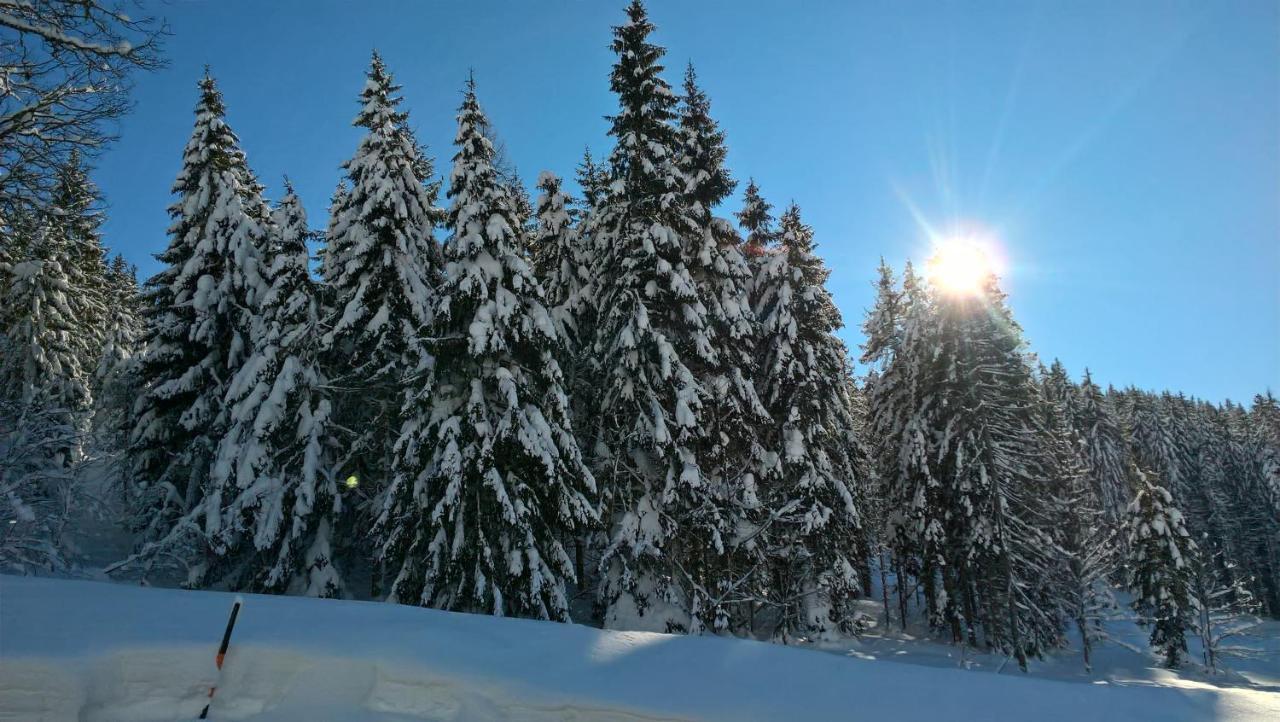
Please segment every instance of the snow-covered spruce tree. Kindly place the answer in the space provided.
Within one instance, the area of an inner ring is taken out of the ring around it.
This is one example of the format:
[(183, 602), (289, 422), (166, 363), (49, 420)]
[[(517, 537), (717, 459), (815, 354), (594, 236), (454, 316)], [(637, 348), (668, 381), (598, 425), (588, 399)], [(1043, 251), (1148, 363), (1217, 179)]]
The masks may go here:
[[(1260, 606), (1249, 589), (1239, 567), (1223, 558), (1223, 551), (1214, 552), (1212, 559), (1202, 551), (1193, 572), (1190, 592), (1195, 601), (1196, 613), (1195, 630), (1201, 641), (1202, 658), (1206, 667), (1214, 671), (1219, 669), (1223, 657), (1236, 651), (1225, 645), (1228, 640), (1248, 635), (1258, 627), (1260, 621), (1256, 615)], [(1207, 548), (1202, 542), (1201, 549)]]
[(735, 535), (698, 453), (705, 447), (703, 406), (709, 392), (701, 387), (692, 369), (715, 358), (707, 311), (685, 258), (686, 241), (700, 234), (700, 225), (684, 201), (684, 179), (676, 165), (675, 96), (661, 76), (663, 49), (647, 41), (654, 28), (638, 0), (627, 7), (628, 22), (614, 29), (613, 49), (618, 56), (611, 75), (611, 87), (620, 102), (610, 132), (617, 142), (609, 160), (611, 185), (592, 215), (587, 231), (595, 249), (593, 368), (586, 392), (594, 401), (590, 415), (598, 441), (593, 445), (596, 479), (600, 482), (610, 539), (602, 553), (600, 595), (606, 627), (615, 628), (701, 632), (725, 617), (710, 601), (719, 596), (727, 565), (722, 562)]
[(607, 167), (596, 162), (591, 153), (589, 148), (585, 148), (582, 161), (576, 168), (576, 180), (581, 191), (581, 197), (580, 204), (577, 209), (580, 221), (605, 198), (608, 191), (609, 179)]
[(777, 474), (777, 451), (763, 445), (773, 425), (755, 389), (757, 330), (748, 290), (752, 282), (752, 273), (741, 251), (741, 239), (732, 223), (713, 214), (713, 209), (732, 193), (735, 185), (723, 163), (727, 154), (723, 132), (710, 114), (710, 102), (690, 65), (686, 71), (680, 105), (676, 165), (684, 179), (685, 204), (698, 225), (698, 233), (686, 238), (684, 257), (707, 311), (708, 330), (715, 353), (711, 358), (688, 361), (699, 384), (709, 394), (703, 405), (704, 447), (698, 461), (731, 516), (728, 524), (739, 530), (732, 545), (728, 574), (722, 575), (722, 588), (714, 590), (718, 630), (749, 627), (757, 601), (770, 595), (761, 573), (752, 573), (765, 562), (764, 521), (769, 515), (758, 490), (768, 473)]
[(396, 446), (395, 475), (377, 526), (385, 566), (392, 579), (390, 600), (445, 609), (566, 621), (570, 618), (565, 584), (574, 579), (573, 564), (558, 535), (580, 531), (594, 522), (594, 482), (576, 446), (556, 354), (562, 339), (542, 298), (542, 290), (524, 256), (522, 235), (509, 194), (493, 168), (494, 149), (484, 134), (487, 124), (470, 81), (458, 117), (457, 149), (448, 194), (452, 201), (447, 222), (445, 282), (441, 284), (432, 349), (435, 365), (429, 384), (405, 388), (406, 421)]
[(314, 596), (339, 596), (345, 593), (344, 575), (337, 562), (342, 546), (334, 540), (357, 535), (333, 476), (330, 420), (331, 410), (326, 385), (319, 368), (320, 336), (315, 284), (309, 273), (306, 214), (286, 179), (286, 194), (274, 212), (269, 290), (262, 301), (251, 355), (230, 383), (227, 393), (229, 425), (220, 442), (206, 502), (206, 528), (218, 565), (210, 569), (210, 576), (235, 589)]
[(1059, 359), (1055, 358), (1047, 370), (1041, 365), (1041, 382), (1042, 392), (1048, 401), (1057, 406), (1070, 426), (1074, 427), (1077, 413), (1079, 391), (1077, 386), (1073, 383), (1065, 367)]
[(87, 370), (95, 368), (102, 350), (110, 302), (108, 272), (100, 230), (103, 221), (98, 190), (90, 179), (78, 153), (72, 151), (67, 165), (61, 169), (50, 201), (49, 222), (52, 228), (63, 240), (63, 270), (73, 291), (66, 298), (76, 319), (80, 322), (72, 340), (80, 356), (80, 365)]
[(1055, 567), (1055, 594), (1059, 597), (1065, 619), (1075, 626), (1080, 639), (1083, 661), (1086, 672), (1092, 669), (1092, 652), (1095, 645), (1106, 638), (1102, 622), (1111, 616), (1117, 605), (1109, 587), (1109, 578), (1118, 568), (1115, 528), (1105, 517), (1100, 500), (1091, 482), (1083, 456), (1084, 443), (1070, 421), (1066, 397), (1056, 393), (1050, 380), (1042, 406), (1047, 435), (1045, 442), (1052, 457), (1054, 486), (1050, 489), (1052, 503), (1056, 504), (1053, 534), (1061, 551)]
[(748, 296), (753, 307), (758, 304), (758, 294), (756, 289), (766, 251), (770, 249), (777, 238), (777, 232), (774, 226), (775, 219), (772, 215), (772, 206), (763, 199), (755, 182), (750, 179), (744, 192), (743, 207), (735, 215), (745, 235), (742, 251), (746, 259), (751, 275), (748, 285)]
[(930, 366), (934, 309), (933, 302), (909, 261), (904, 269), (900, 291), (894, 289), (888, 267), (882, 268), (876, 303), (864, 326), (868, 338), (862, 361), (872, 366), (867, 381), (869, 438), (873, 440), (870, 451), (878, 479), (875, 496), (883, 517), (878, 535), (891, 550), (900, 625), (906, 628), (914, 579), (919, 578), (924, 589), (927, 615), (934, 626), (942, 625), (941, 606), (934, 573), (940, 561), (941, 526), (934, 521), (941, 515), (938, 482), (934, 479), (929, 464), (930, 415), (936, 410), (923, 395), (929, 386), (922, 382)]
[[(89, 383), (90, 372), (85, 367), (81, 339), (84, 331), (76, 312), (80, 309), (69, 298), (82, 291), (68, 277), (69, 247), (58, 217), (54, 216), (34, 229), (36, 236), (25, 244), (23, 256), (15, 259), (8, 269), (3, 307), (0, 312), (6, 343), (5, 354), (0, 360), (0, 393), (20, 415), (25, 408), (44, 408), (60, 419), (60, 423), (74, 429), (79, 427), (91, 402)], [(58, 466), (68, 466), (73, 460), (73, 449), (69, 446), (52, 453)]]
[(1086, 370), (1080, 385), (1074, 419), (1076, 429), (1084, 441), (1084, 456), (1091, 482), (1102, 503), (1102, 508), (1108, 522), (1115, 526), (1121, 521), (1133, 495), (1132, 462), (1125, 434), (1111, 404)]
[(80, 432), (89, 404), (89, 381), (76, 340), (81, 330), (68, 296), (76, 292), (66, 275), (67, 244), (55, 218), (31, 229), (37, 234), (22, 244), (23, 253), (6, 268), (5, 296), (0, 299), (0, 327), (4, 335), (4, 354), (0, 358), (0, 569), (25, 574), (63, 568), (68, 562), (63, 530), (76, 503), (73, 470), (82, 441)]
[(590, 257), (580, 247), (567, 205), (569, 199), (561, 187), (561, 180), (549, 171), (543, 171), (538, 178), (539, 194), (535, 211), (536, 227), (532, 235), (532, 262), (535, 273), (546, 294), (545, 302), (562, 325), (571, 333), (577, 331), (574, 322), (577, 306), (581, 303), (582, 289), (590, 283)]
[[(868, 494), (868, 503), (863, 510), (864, 522), (878, 566), (886, 624), (890, 623), (892, 617), (889, 579), (895, 553), (893, 540), (886, 532), (891, 512), (888, 503), (891, 490), (885, 481), (896, 478), (896, 450), (889, 454), (897, 435), (879, 431), (880, 426), (894, 426), (890, 421), (891, 409), (884, 401), (894, 395), (887, 392), (883, 374), (891, 365), (901, 340), (902, 308), (903, 298), (892, 268), (881, 257), (876, 284), (876, 296), (873, 306), (865, 314), (862, 325), (865, 340), (861, 347), (860, 362), (868, 367), (859, 402), (859, 436), (862, 440), (873, 485)], [(904, 578), (895, 574), (899, 601), (905, 601)], [(900, 624), (905, 625), (905, 613), (900, 609)]]
[(406, 384), (417, 384), (429, 355), (422, 351), (422, 331), (431, 325), (441, 264), (440, 249), (431, 232), (442, 216), (435, 204), (435, 185), (430, 183), (431, 165), (407, 127), (407, 114), (398, 109), (397, 87), (378, 54), (374, 53), (361, 98), (361, 109), (353, 124), (367, 130), (353, 157), (343, 165), (350, 185), (345, 196), (336, 194), (325, 254), (326, 290), (332, 304), (324, 340), (326, 348), (325, 371), (333, 387), (334, 427), (348, 431), (339, 437), (338, 474), (344, 478), (356, 477), (362, 494), (374, 498), (390, 480), (393, 449), (401, 427), (401, 393)]
[(1136, 495), (1128, 508), (1126, 520), (1129, 552), (1128, 586), (1133, 596), (1133, 606), (1142, 624), (1151, 626), (1150, 643), (1163, 653), (1166, 666), (1176, 669), (1186, 651), (1186, 631), (1194, 628), (1197, 611), (1192, 593), (1192, 585), (1197, 549), (1186, 529), (1181, 512), (1175, 507), (1172, 495), (1143, 472), (1138, 471)]
[(1246, 415), (1241, 409), (1233, 415), (1233, 434), (1239, 439), (1242, 465), (1249, 471), (1239, 477), (1248, 490), (1242, 497), (1254, 500), (1241, 516), (1242, 536), (1248, 540), (1251, 558), (1256, 561), (1250, 566), (1257, 583), (1255, 593), (1262, 605), (1264, 613), (1273, 618), (1280, 618), (1280, 405), (1269, 392), (1255, 396), (1253, 406)]
[(1010, 653), (1025, 670), (1026, 660), (1061, 641), (1061, 617), (1047, 570), (1054, 567), (1051, 494), (1052, 460), (1044, 447), (1045, 430), (1036, 412), (1040, 393), (1023, 352), (1021, 335), (993, 275), (973, 294), (932, 287), (929, 308), (912, 302), (894, 364), (907, 364), (912, 389), (904, 419), (895, 486), (904, 509), (900, 532), (914, 557), (932, 626), (948, 630), (953, 641), (981, 644)]
[(768, 506), (773, 516), (768, 535), (776, 598), (782, 605), (781, 621), (775, 635), (784, 640), (796, 635), (820, 637), (852, 628), (851, 596), (869, 586), (867, 567), (870, 553), (858, 506), (859, 489), (866, 483), (866, 470), (857, 467), (853, 454), (854, 425), (846, 347), (835, 335), (843, 321), (825, 285), (829, 272), (815, 254), (812, 229), (803, 223), (798, 206), (791, 204), (781, 218), (779, 248), (769, 254), (762, 267), (760, 298), (756, 311), (761, 323), (759, 388), (776, 427), (765, 436), (779, 458), (780, 473), (768, 490)]
[(740, 225), (746, 233), (744, 251), (749, 258), (758, 258), (766, 252), (777, 238), (771, 204), (764, 200), (754, 179), (750, 179), (744, 192), (743, 207), (736, 215)]
[[(189, 543), (204, 534), (198, 517), (217, 446), (227, 427), (226, 389), (251, 349), (254, 308), (268, 288), (257, 261), (267, 232), (256, 218), (261, 201), (235, 135), (224, 120), (224, 103), (213, 79), (206, 75), (200, 82), (195, 127), (184, 152), (182, 168), (172, 190), (178, 197), (170, 207), (169, 246), (156, 257), (165, 267), (146, 282), (143, 303), (145, 349), (136, 366), (143, 389), (135, 405), (130, 449), (134, 504), (130, 526), (141, 535), (143, 557), (149, 562), (158, 558), (190, 560), (198, 550)], [(204, 569), (198, 564), (189, 568), (191, 584), (199, 584)]]
[(93, 431), (98, 443), (106, 449), (123, 450), (127, 448), (131, 418), (130, 409), (139, 391), (136, 369), (137, 356), (142, 350), (143, 323), (140, 314), (140, 291), (136, 277), (136, 268), (128, 264), (119, 254), (110, 263), (107, 275), (107, 314), (103, 336), (103, 345), (92, 379), (94, 402)]

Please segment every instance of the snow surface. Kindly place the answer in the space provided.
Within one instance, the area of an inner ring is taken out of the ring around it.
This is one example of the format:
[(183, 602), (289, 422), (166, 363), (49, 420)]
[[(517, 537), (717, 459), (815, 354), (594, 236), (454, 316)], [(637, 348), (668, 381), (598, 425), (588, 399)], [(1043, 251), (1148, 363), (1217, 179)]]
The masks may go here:
[[(247, 595), (210, 713), (214, 720), (671, 720), (977, 719), (986, 720), (1183, 720), (1280, 718), (1280, 693), (1197, 684), (1182, 687), (1076, 683), (855, 658), (751, 641), (635, 632), (610, 632), (582, 626), (459, 614), (380, 603)], [(222, 593), (156, 589), (91, 582), (0, 576), (0, 720), (170, 720), (195, 718), (216, 678), (213, 657), (234, 596)]]

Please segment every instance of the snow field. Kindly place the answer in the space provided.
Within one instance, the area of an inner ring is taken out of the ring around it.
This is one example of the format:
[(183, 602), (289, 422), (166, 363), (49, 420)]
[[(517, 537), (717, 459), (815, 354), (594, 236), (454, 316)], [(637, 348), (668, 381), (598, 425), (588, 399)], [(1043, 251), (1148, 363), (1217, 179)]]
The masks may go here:
[[(632, 632), (609, 632), (581, 626), (457, 614), (390, 604), (247, 595), (209, 718), (217, 720), (442, 720), (605, 720), (952, 720), (1263, 720), (1280, 718), (1280, 693), (1213, 686), (1066, 682), (856, 658), (742, 640)], [(154, 589), (80, 581), (0, 576), (0, 720), (110, 722), (190, 719), (197, 715), (216, 676), (213, 658), (233, 598), (231, 594)]]

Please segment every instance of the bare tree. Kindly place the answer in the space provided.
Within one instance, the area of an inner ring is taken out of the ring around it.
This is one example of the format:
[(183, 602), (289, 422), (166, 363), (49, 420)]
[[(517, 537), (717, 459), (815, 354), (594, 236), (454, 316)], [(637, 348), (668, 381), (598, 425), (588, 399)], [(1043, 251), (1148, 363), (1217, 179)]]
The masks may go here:
[(90, 157), (115, 137), (112, 122), (130, 109), (131, 74), (136, 70), (149, 70), (161, 67), (160, 44), (168, 29), (154, 17), (130, 18), (124, 3), (107, 0), (0, 0), (0, 214), (7, 215), (20, 205), (42, 205), (73, 150)]

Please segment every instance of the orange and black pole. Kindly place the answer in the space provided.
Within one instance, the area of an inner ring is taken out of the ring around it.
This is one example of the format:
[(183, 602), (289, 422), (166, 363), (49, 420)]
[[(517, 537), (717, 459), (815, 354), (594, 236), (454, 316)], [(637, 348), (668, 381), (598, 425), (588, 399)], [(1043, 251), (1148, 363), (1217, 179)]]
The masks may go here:
[[(222, 640), (215, 658), (217, 670), (221, 671), (230, 640), (243, 600), (238, 595), (234, 602), (231, 612)], [(209, 699), (198, 719), (207, 719), (212, 700), (217, 688), (216, 684), (210, 688), (208, 695)]]

